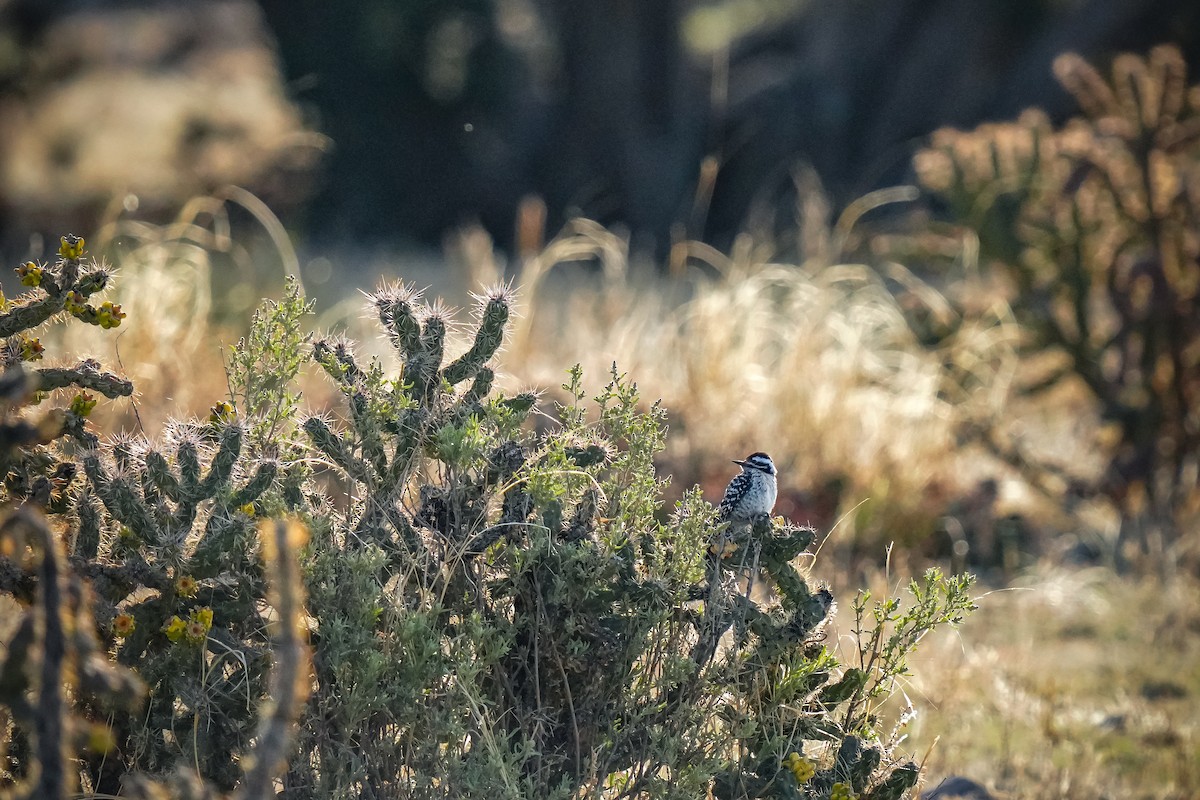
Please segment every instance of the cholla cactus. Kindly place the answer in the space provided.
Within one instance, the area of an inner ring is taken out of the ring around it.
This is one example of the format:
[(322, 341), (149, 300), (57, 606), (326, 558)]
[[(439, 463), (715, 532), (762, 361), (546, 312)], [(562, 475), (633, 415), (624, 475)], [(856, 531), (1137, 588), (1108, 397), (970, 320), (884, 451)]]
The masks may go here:
[[(443, 367), (448, 312), (439, 304), (420, 306), (420, 294), (406, 287), (386, 287), (370, 298), (390, 339), (402, 361), (404, 371), (396, 381), (386, 381), (378, 364), (364, 369), (358, 363), (348, 342), (321, 339), (314, 344), (314, 357), (348, 398), (352, 430), (338, 435), (319, 416), (308, 419), (303, 426), (315, 446), (352, 479), (365, 485), (383, 506), (395, 502), (419, 464), (423, 449), (435, 442), (439, 432), (482, 415), (482, 402), (490, 392), (495, 374), (486, 365), (500, 346), (513, 297), (507, 288), (496, 289), (480, 299), (479, 325), (472, 346), (461, 356)], [(533, 407), (532, 393), (499, 400), (500, 406), (520, 418)], [(466, 390), (454, 394), (454, 387), (471, 379)]]
[[(23, 555), (30, 574), (11, 583), (0, 579), (0, 590), (24, 595), (26, 586), (32, 587), (0, 662), (0, 703), (10, 724), (0, 733), (0, 753), (16, 740), (22, 743), (15, 782), (4, 794), (15, 799), (62, 800), (79, 795), (81, 770), (94, 790), (133, 797), (221, 797), (195, 773), (192, 760), (164, 785), (150, 776), (122, 769), (131, 721), (150, 726), (160, 724), (140, 708), (147, 696), (146, 673), (153, 674), (152, 664), (139, 662), (136, 671), (111, 662), (92, 615), (93, 599), (90, 586), (98, 579), (97, 565), (68, 560), (60, 541), (35, 507), (27, 506), (7, 514), (0, 525), (0, 553)], [(261, 716), (253, 749), (247, 753), (243, 783), (229, 800), (263, 800), (274, 795), (274, 784), (294, 733), (294, 724), (309, 690), (303, 589), (296, 552), (307, 538), (307, 529), (295, 522), (264, 523), (258, 531), (270, 599), (276, 617), (274, 625), (271, 704)], [(129, 639), (137, 630), (136, 616), (122, 612), (112, 623), (117, 639)], [(211, 635), (212, 610), (195, 612), (180, 641), (189, 636), (192, 625), (201, 629), (200, 641)], [(172, 663), (170, 668), (186, 671), (185, 662), (194, 660), (198, 641), (179, 647), (189, 655)], [(162, 771), (169, 763), (156, 762), (154, 771)], [(10, 567), (7, 557), (0, 557), (0, 566)]]
[[(220, 404), (208, 424), (175, 424), (168, 450), (131, 436), (103, 442), (86, 427), (100, 396), (129, 396), (132, 386), (87, 360), (71, 368), (25, 369), (20, 362), (41, 360), (44, 349), (28, 330), (60, 313), (106, 329), (119, 326), (124, 315), (118, 305), (88, 302), (108, 281), (108, 271), (85, 259), (83, 240), (65, 236), (56, 265), (24, 264), (17, 272), (31, 291), (0, 308), (7, 370), (0, 385), (5, 398), (0, 459), (6, 473), (5, 500), (31, 500), (65, 520), (71, 565), (88, 587), (88, 627), (123, 667), (135, 669), (146, 689), (146, 710), (113, 717), (111, 735), (121, 754), (99, 752), (82, 763), (91, 787), (99, 792), (123, 793), (122, 779), (133, 770), (169, 771), (174, 763), (186, 763), (220, 788), (231, 789), (241, 774), (238, 758), (249, 749), (258, 698), (265, 691), (271, 643), (263, 616), (266, 587), (257, 557), (256, 518), (268, 508), (277, 513), (287, 505), (278, 488), (279, 462), (260, 454), (248, 462), (245, 445), (247, 424), (278, 432), (283, 405), (250, 409), (246, 422)], [(22, 420), (15, 413), (41, 399), (39, 394), (69, 387), (78, 389), (63, 408)], [(289, 570), (290, 591), (275, 595), (274, 612), (295, 620), (300, 612), (295, 568)], [(7, 572), (8, 560), (0, 555), (3, 592), (27, 591), (29, 578)], [(278, 724), (272, 723), (273, 749), (257, 778), (275, 774), (280, 760)], [(276, 341), (243, 347), (252, 365), (277, 354), (255, 355)], [(298, 713), (299, 700), (278, 705), (288, 720)], [(48, 447), (63, 435), (74, 447)], [(186, 731), (185, 735), (164, 736), (163, 731)]]
[(70, 502), (73, 466), (61, 460), (45, 446), (64, 435), (85, 447), (95, 446), (97, 439), (87, 428), (85, 421), (96, 405), (96, 393), (112, 399), (132, 395), (133, 384), (101, 369), (97, 361), (85, 360), (72, 367), (47, 367), (31, 369), (25, 365), (43, 360), (45, 347), (31, 331), (54, 317), (69, 314), (85, 322), (108, 328), (118, 326), (125, 315), (119, 307), (107, 302), (96, 308), (86, 301), (105, 288), (110, 278), (109, 270), (85, 258), (84, 240), (74, 236), (63, 236), (59, 251), (60, 258), (51, 266), (28, 261), (16, 270), (23, 284), (31, 289), (13, 300), (0, 296), (0, 360), (3, 366), (6, 410), (13, 411), (39, 403), (47, 392), (74, 386), (81, 390), (66, 407), (43, 414), (40, 422), (13, 422), (9, 432), (16, 449), (4, 448), (0, 468), (6, 477), (0, 500), (31, 499), (60, 511)]
[[(1060, 350), (1066, 357), (1066, 367), (1019, 391), (1038, 392), (1074, 375), (1095, 395), (1107, 427), (1109, 469), (1100, 486), (1116, 502), (1126, 522), (1122, 535), (1177, 537), (1186, 523), (1177, 515), (1200, 495), (1195, 456), (1200, 446), (1200, 322), (1197, 305), (1200, 278), (1200, 86), (1187, 88), (1185, 59), (1173, 45), (1154, 48), (1146, 59), (1126, 54), (1114, 60), (1110, 81), (1074, 53), (1056, 59), (1055, 76), (1075, 97), (1084, 113), (1056, 131), (1041, 112), (1028, 112), (1015, 123), (990, 124), (968, 132), (941, 130), (914, 160), (920, 182), (947, 202), (956, 218), (976, 229), (987, 265), (1009, 278), (1011, 307), (1027, 332), (1028, 351)], [(1009, 453), (1016, 464), (1027, 461), (1022, 453)]]
[(118, 306), (106, 302), (98, 309), (87, 302), (92, 295), (104, 289), (110, 278), (110, 272), (101, 265), (84, 260), (84, 239), (69, 235), (62, 238), (58, 261), (50, 266), (27, 262), (16, 269), (22, 284), (32, 288), (26, 296), (6, 304), (0, 318), (0, 336), (5, 339), (38, 326), (64, 310), (86, 322), (107, 328), (118, 326), (125, 315)]
[[(272, 484), (278, 471), (278, 463), (268, 459), (259, 460), (253, 472), (237, 489), (233, 484), (235, 470), (242, 448), (243, 430), (239, 422), (233, 421), (217, 427), (213, 433), (218, 441), (206, 471), (202, 467), (200, 453), (203, 442), (197, 432), (184, 427), (180, 433), (173, 464), (158, 451), (147, 446), (140, 457), (118, 450), (114, 471), (106, 467), (98, 451), (85, 452), (82, 461), (93, 491), (114, 520), (127, 528), (130, 536), (149, 546), (167, 548), (173, 561), (188, 558), (179, 564), (191, 575), (210, 577), (218, 571), (223, 559), (231, 558), (230, 543), (219, 535), (222, 517), (238, 513), (252, 518), (244, 509), (254, 503)], [(196, 522), (200, 503), (216, 499), (216, 510), (210, 513), (204, 533), (186, 557), (184, 546)]]
[[(205, 424), (176, 424), (170, 456), (145, 441), (124, 439), (84, 453), (81, 460), (89, 482), (77, 503), (79, 530), (74, 546), (97, 590), (97, 614), (111, 625), (118, 662), (135, 667), (149, 685), (149, 705), (139, 724), (145, 728), (121, 731), (136, 744), (137, 762), (109, 761), (105, 768), (118, 772), (135, 766), (157, 768), (182, 760), (199, 763), (202, 775), (222, 788), (232, 788), (239, 775), (238, 754), (248, 747), (255, 706), (245, 699), (263, 693), (268, 642), (259, 604), (264, 589), (255, 560), (256, 504), (273, 485), (280, 466), (272, 459), (243, 464), (244, 425), (237, 419)], [(177, 728), (190, 732), (176, 743), (165, 741), (152, 732)], [(225, 663), (230, 652), (238, 655), (214, 674), (210, 663)]]

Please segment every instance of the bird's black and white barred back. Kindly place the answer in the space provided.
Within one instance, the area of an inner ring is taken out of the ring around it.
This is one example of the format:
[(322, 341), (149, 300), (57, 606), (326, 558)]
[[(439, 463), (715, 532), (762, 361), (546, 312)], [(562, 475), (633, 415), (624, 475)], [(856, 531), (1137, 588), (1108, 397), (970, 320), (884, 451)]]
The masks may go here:
[(769, 515), (773, 508), (777, 497), (777, 474), (775, 466), (770, 456), (762, 452), (755, 452), (743, 460), (732, 461), (742, 467), (742, 472), (734, 477), (727, 487), (719, 508), (719, 519), (723, 521), (749, 521), (763, 515)]

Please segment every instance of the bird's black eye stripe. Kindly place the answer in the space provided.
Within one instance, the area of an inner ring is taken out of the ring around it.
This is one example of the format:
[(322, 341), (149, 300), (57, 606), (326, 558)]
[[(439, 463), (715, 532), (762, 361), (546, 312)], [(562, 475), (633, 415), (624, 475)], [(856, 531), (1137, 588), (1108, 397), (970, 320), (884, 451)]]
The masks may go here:
[(774, 472), (774, 466), (769, 456), (764, 453), (758, 452), (749, 456), (744, 463), (744, 465), (770, 474)]

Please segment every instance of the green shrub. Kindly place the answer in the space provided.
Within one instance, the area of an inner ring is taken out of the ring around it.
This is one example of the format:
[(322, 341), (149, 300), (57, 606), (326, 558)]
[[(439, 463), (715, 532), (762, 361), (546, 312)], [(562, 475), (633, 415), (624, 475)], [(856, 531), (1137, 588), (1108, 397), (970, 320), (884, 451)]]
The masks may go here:
[[(372, 299), (401, 363), (400, 378), (388, 379), (380, 363), (360, 364), (349, 342), (318, 339), (313, 354), (346, 397), (346, 425), (313, 416), (303, 426), (349, 500), (320, 512), (307, 582), (318, 629), (314, 635), (316, 688), (284, 792), (289, 797), (575, 797), (582, 793), (607, 797), (753, 797), (899, 797), (916, 782), (917, 772), (880, 740), (872, 701), (884, 693), (919, 634), (936, 624), (958, 620), (968, 607), (967, 581), (928, 576), (918, 615), (901, 621), (893, 605), (880, 618), (880, 629), (896, 622), (909, 638), (888, 638), (887, 657), (864, 656), (860, 667), (844, 672), (821, 638), (833, 601), (828, 590), (814, 588), (790, 563), (813, 541), (813, 530), (769, 519), (721, 538), (714, 509), (694, 489), (667, 515), (653, 461), (665, 442), (664, 410), (642, 404), (635, 385), (614, 369), (607, 386), (588, 404), (577, 367), (563, 388), (573, 401), (540, 418), (537, 434), (521, 424), (535, 407), (534, 395), (492, 396), (489, 360), (501, 342), (511, 303), (506, 290), (482, 298), (474, 342), (464, 355), (445, 364), (446, 311), (404, 288), (387, 288)], [(772, 599), (755, 600), (755, 584)]]

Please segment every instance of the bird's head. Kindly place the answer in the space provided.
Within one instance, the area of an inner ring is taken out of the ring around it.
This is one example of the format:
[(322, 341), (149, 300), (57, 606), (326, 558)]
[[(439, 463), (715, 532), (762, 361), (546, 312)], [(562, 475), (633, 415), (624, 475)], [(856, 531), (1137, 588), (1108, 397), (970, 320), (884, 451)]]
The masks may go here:
[(771, 475), (776, 475), (776, 468), (770, 456), (763, 452), (755, 452), (749, 456), (744, 460), (733, 460), (733, 463), (737, 464), (745, 470), (756, 470)]

